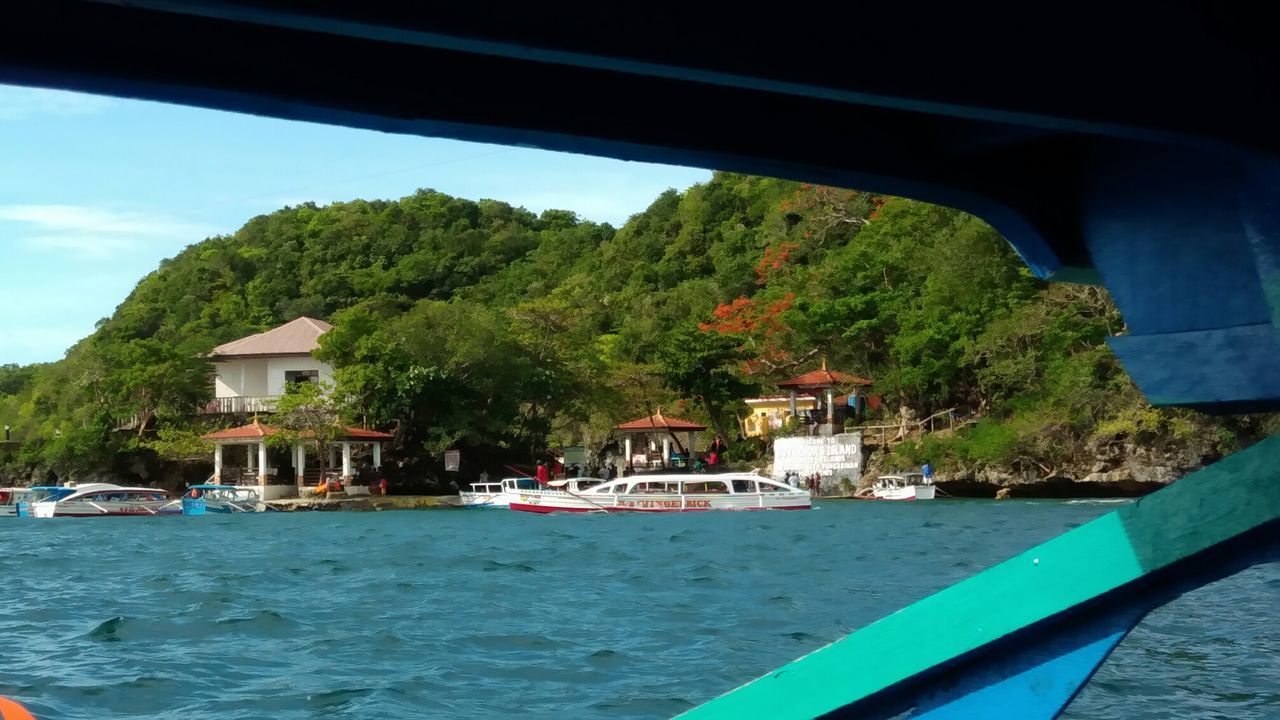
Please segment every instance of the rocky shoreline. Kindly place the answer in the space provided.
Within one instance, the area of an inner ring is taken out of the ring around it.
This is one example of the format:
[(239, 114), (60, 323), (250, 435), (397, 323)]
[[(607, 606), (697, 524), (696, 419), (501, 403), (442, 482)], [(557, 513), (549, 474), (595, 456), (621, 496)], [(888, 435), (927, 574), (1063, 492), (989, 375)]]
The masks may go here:
[[(1046, 472), (996, 466), (943, 468), (936, 473), (937, 487), (950, 496), (962, 498), (1032, 498), (1055, 499), (1138, 497), (1160, 489), (1220, 458), (1220, 454), (1208, 442), (1187, 444), (1180, 447), (1149, 447), (1126, 439), (1115, 438), (1091, 442), (1084, 450), (1081, 461)], [(879, 473), (888, 471), (878, 466), (879, 456), (871, 458), (861, 484), (870, 484)]]

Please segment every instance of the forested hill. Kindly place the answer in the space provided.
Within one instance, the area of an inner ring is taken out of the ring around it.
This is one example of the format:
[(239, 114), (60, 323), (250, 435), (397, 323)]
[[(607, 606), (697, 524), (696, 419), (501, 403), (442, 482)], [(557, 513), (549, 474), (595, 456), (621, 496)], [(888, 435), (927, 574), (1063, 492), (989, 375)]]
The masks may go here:
[[(334, 322), (319, 354), (337, 367), (337, 395), (351, 419), (396, 430), (402, 456), (431, 458), (450, 445), (522, 458), (561, 442), (600, 446), (614, 423), (661, 409), (736, 434), (741, 398), (826, 360), (830, 367), (871, 377), (888, 414), (906, 408), (920, 416), (948, 406), (983, 420), (953, 437), (898, 449), (903, 463), (927, 452), (937, 466), (972, 473), (991, 466), (1047, 476), (1088, 462), (1091, 443), (1120, 441), (1141, 447), (1195, 447), (1198, 454), (1223, 452), (1263, 430), (1260, 419), (1247, 418), (1228, 425), (1185, 412), (1155, 411), (1144, 404), (1102, 340), (1124, 326), (1105, 293), (1095, 288), (1038, 282), (991, 227), (963, 213), (915, 201), (720, 172), (708, 183), (663, 194), (619, 229), (558, 210), (535, 214), (491, 199), (474, 202), (424, 190), (399, 200), (295, 206), (252, 219), (235, 234), (194, 244), (144, 278), (114, 314), (56, 364), (0, 369), (0, 421), (12, 426), (15, 440), (0, 450), (2, 464), (73, 471), (99, 466), (121, 452), (195, 433), (191, 410), (210, 396), (209, 365), (198, 358), (216, 345), (306, 315)], [(136, 433), (115, 430), (131, 417), (146, 421)]]

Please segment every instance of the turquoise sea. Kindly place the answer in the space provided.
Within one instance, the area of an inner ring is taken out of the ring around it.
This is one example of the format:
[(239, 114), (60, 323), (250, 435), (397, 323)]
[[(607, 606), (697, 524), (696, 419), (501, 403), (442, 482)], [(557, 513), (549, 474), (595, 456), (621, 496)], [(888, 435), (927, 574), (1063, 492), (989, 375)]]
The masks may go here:
[[(533, 516), (503, 511), (421, 511), (41, 520), (0, 519), (0, 694), (25, 702), (41, 718), (665, 718), (711, 698), (919, 598), (1116, 507), (1094, 502), (950, 501), (908, 504), (834, 502), (812, 512)], [(1280, 718), (1280, 566), (1269, 564), (1193, 593), (1151, 615), (1120, 647), (1066, 714), (1073, 719)]]

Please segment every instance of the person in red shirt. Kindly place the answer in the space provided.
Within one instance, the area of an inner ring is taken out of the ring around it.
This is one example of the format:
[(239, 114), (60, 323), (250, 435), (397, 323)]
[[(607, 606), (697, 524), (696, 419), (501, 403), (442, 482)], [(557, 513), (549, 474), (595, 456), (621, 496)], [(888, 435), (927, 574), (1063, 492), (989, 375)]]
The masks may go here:
[(382, 496), (386, 496), (388, 483), (385, 477), (380, 479), (379, 484), (380, 492)]
[(548, 484), (550, 480), (550, 472), (548, 467), (543, 461), (539, 460), (537, 463), (536, 475), (536, 479), (539, 484), (544, 485)]

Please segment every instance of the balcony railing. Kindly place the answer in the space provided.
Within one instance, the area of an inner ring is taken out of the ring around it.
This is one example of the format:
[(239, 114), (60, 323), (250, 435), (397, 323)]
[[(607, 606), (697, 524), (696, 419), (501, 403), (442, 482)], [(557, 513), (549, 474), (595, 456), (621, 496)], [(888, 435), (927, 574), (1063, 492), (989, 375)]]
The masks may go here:
[(242, 414), (262, 412), (273, 412), (280, 396), (243, 396), (216, 398), (203, 407), (200, 414), (212, 415), (225, 414)]

